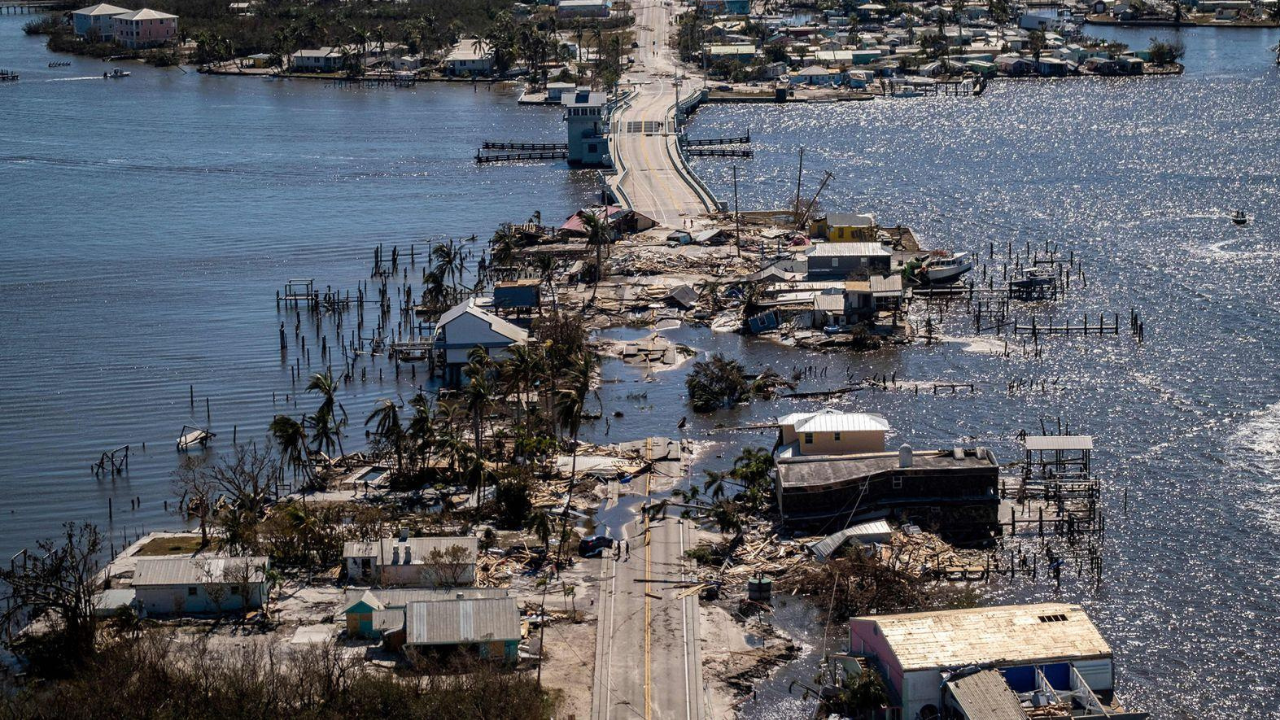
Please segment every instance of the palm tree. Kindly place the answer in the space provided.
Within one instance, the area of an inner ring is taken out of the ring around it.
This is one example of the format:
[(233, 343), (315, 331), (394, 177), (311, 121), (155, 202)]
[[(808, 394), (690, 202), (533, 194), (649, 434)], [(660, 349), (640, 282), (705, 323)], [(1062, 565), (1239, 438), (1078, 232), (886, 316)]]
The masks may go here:
[(312, 468), (308, 458), (306, 430), (303, 424), (285, 415), (276, 415), (268, 428), (280, 449), (282, 456), (296, 476), (300, 469), (306, 478), (310, 479), (312, 472)]
[(411, 458), (415, 461), (430, 462), (437, 440), (435, 429), (437, 420), (435, 410), (429, 398), (423, 393), (419, 392), (408, 402), (414, 412), (409, 421), (406, 432), (410, 444)]
[(468, 353), (468, 362), (462, 371), (468, 381), (463, 390), (468, 410), (471, 414), (474, 444), (478, 455), (483, 456), (482, 445), (482, 421), (487, 409), (492, 401), (493, 395), (489, 375), (494, 363), (484, 348), (476, 346)]
[[(602, 218), (594, 212), (587, 212), (582, 215), (583, 225), (588, 234), (587, 243), (596, 247), (596, 254), (595, 278), (590, 302), (594, 302), (596, 294), (596, 288), (604, 276), (603, 259), (603, 246), (611, 240), (611, 230), (606, 219)], [(603, 209), (602, 214), (608, 211)]]
[(331, 448), (335, 443), (340, 455), (346, 455), (342, 445), (342, 426), (346, 424), (345, 410), (342, 411), (343, 418), (339, 419), (335, 410), (341, 410), (341, 406), (337, 404), (335, 398), (336, 384), (331, 373), (327, 370), (323, 373), (315, 373), (306, 387), (306, 392), (316, 392), (322, 396), (321, 404), (311, 419), (315, 433), (312, 439), (319, 440), (318, 446), (327, 446)]
[(528, 515), (525, 522), (525, 529), (534, 534), (540, 541), (546, 550), (549, 552), (549, 540), (552, 534), (553, 530), (551, 518), (545, 510), (538, 510)]
[(374, 434), (387, 442), (392, 444), (396, 455), (397, 467), (402, 469), (404, 464), (403, 460), (404, 432), (400, 422), (399, 409), (395, 402), (389, 399), (382, 399), (366, 419), (365, 423), (366, 427), (371, 423), (375, 423)]

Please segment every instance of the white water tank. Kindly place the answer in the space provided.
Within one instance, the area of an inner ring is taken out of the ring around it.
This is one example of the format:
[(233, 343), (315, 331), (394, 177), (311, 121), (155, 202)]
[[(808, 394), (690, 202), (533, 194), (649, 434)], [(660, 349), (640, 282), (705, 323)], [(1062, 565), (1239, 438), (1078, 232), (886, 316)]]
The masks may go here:
[(909, 468), (913, 466), (913, 451), (911, 445), (903, 443), (899, 449), (899, 468)]

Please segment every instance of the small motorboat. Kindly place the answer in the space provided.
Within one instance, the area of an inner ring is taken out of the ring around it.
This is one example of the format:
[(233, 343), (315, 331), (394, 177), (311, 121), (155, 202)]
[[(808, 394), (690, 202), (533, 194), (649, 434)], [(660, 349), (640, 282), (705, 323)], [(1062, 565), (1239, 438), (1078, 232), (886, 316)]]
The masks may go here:
[(926, 259), (921, 268), (921, 273), (929, 284), (945, 284), (955, 282), (964, 274), (972, 270), (973, 266), (969, 253), (952, 253), (944, 251), (937, 251)]
[(1050, 269), (1041, 267), (1026, 269), (1020, 277), (1010, 281), (1010, 285), (1015, 288), (1024, 290), (1029, 289), (1050, 286), (1055, 282), (1056, 278), (1055, 274)]
[(1237, 225), (1244, 225), (1248, 223), (1248, 218), (1244, 210), (1236, 210), (1232, 217), (1232, 222)]
[(108, 73), (104, 72), (103, 78), (117, 79), (128, 77), (130, 76), (130, 72), (121, 70), (117, 68)]

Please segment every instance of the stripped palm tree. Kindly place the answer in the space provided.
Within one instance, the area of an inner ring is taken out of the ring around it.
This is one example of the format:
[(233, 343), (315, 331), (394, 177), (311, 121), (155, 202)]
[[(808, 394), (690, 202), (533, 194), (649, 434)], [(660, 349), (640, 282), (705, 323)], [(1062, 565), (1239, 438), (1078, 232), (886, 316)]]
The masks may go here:
[[(595, 246), (596, 252), (595, 275), (590, 302), (594, 302), (598, 285), (605, 275), (603, 265), (603, 246), (612, 239), (612, 233), (607, 221), (607, 216), (604, 220), (594, 212), (586, 212), (581, 215), (583, 226), (587, 233), (587, 244)], [(601, 212), (607, 213), (607, 210)]]
[(316, 392), (322, 396), (321, 404), (311, 419), (314, 440), (323, 438), (321, 445), (336, 446), (340, 455), (346, 455), (342, 443), (342, 428), (346, 423), (346, 413), (337, 402), (335, 397), (336, 383), (331, 372), (327, 370), (323, 373), (317, 373), (312, 376), (306, 388), (306, 392)]
[(398, 405), (393, 401), (385, 398), (380, 400), (375, 408), (366, 419), (365, 425), (374, 424), (374, 434), (385, 442), (391, 444), (395, 453), (398, 469), (403, 469), (404, 465), (403, 451), (404, 445), (404, 430), (401, 424)]
[(303, 424), (286, 415), (277, 415), (270, 424), (269, 430), (279, 447), (284, 460), (290, 467), (296, 478), (300, 470), (306, 479), (312, 478), (313, 470), (309, 461), (306, 430)]

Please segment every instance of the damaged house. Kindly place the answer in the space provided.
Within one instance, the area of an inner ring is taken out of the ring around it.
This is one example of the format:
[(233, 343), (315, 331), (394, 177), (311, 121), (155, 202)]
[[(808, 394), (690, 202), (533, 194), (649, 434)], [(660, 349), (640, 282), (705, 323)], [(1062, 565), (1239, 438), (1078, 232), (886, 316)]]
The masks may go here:
[(778, 418), (779, 437), (773, 454), (777, 465), (776, 490), (779, 512), (789, 526), (838, 524), (867, 511), (888, 510), (925, 527), (937, 527), (940, 533), (954, 542), (986, 543), (998, 532), (998, 462), (988, 448), (964, 448), (918, 451), (905, 444), (895, 451), (885, 451), (889, 423), (881, 416), (863, 413), (847, 413), (826, 409), (815, 412), (794, 413)]

